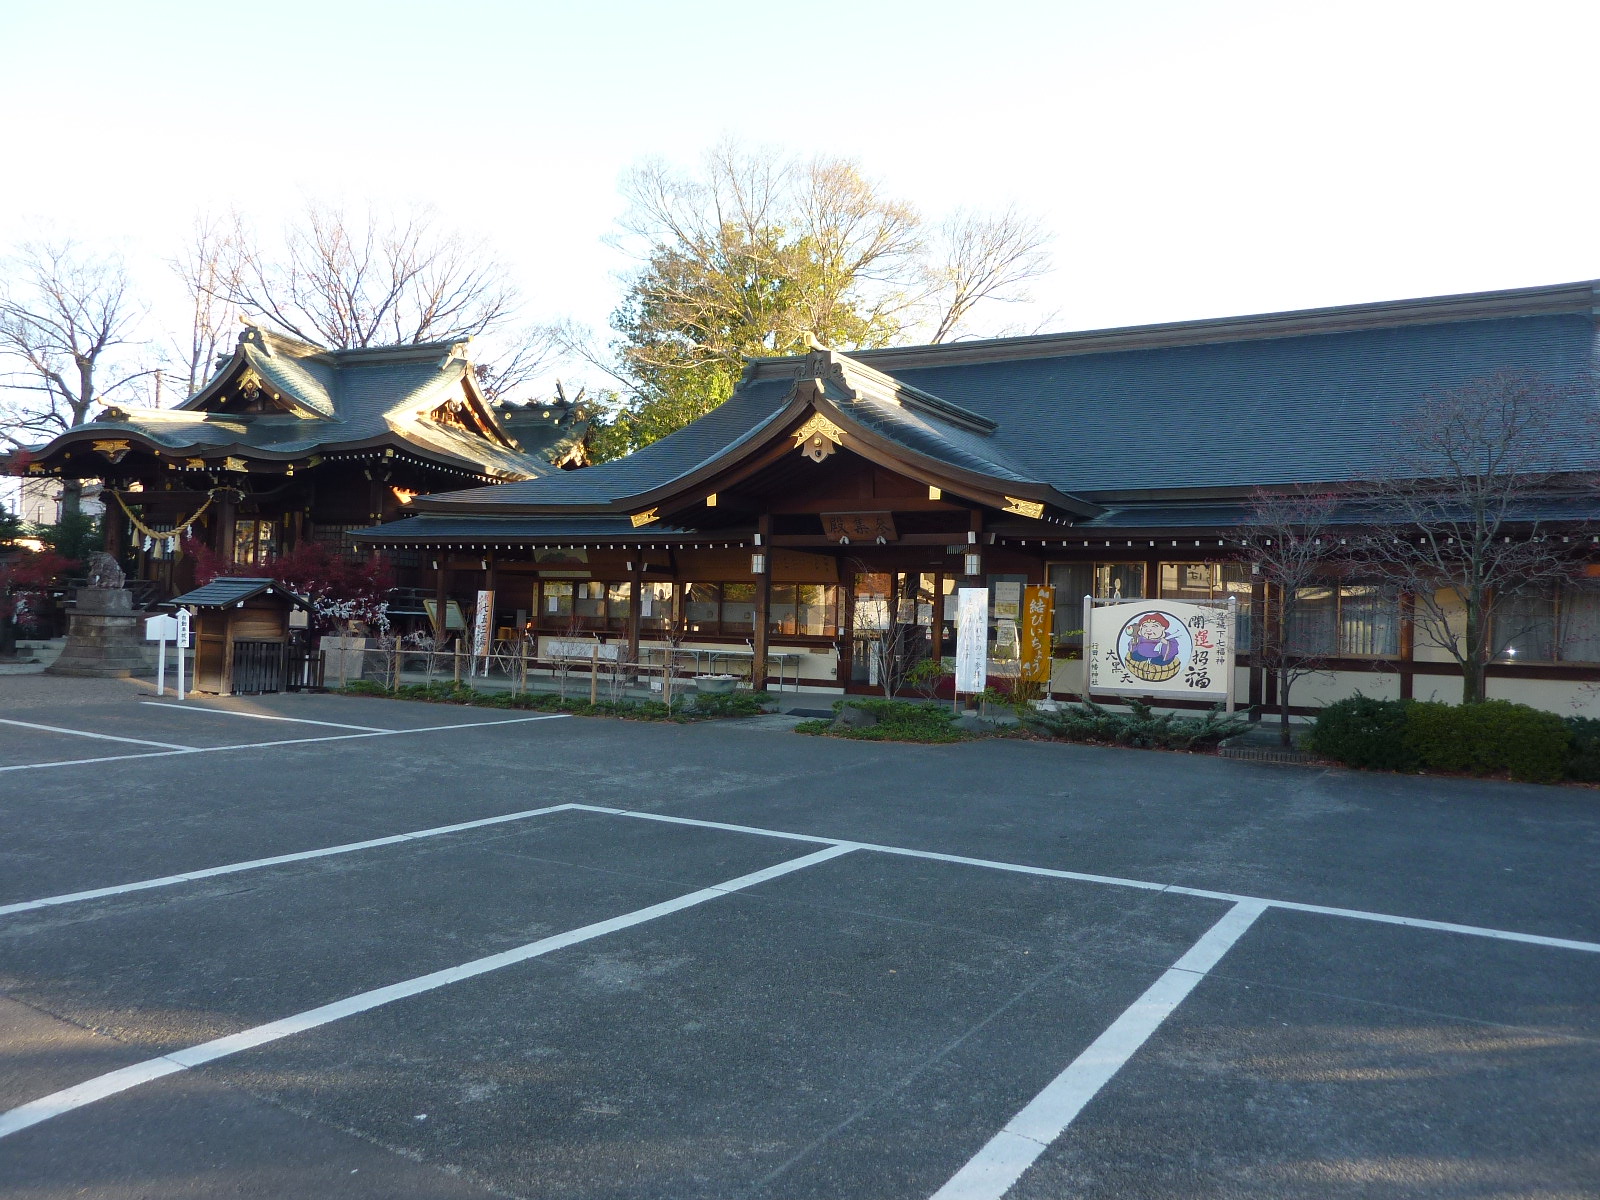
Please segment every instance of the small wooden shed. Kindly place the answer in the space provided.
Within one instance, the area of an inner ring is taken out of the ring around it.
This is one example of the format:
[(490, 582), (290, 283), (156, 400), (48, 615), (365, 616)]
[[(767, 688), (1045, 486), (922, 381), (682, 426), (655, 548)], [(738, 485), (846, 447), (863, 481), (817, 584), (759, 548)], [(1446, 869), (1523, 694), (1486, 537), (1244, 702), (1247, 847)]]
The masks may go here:
[(194, 647), (193, 690), (223, 694), (253, 694), (284, 691), (289, 677), (291, 612), (310, 609), (308, 602), (274, 579), (255, 577), (222, 577), (168, 602), (171, 606), (190, 610)]

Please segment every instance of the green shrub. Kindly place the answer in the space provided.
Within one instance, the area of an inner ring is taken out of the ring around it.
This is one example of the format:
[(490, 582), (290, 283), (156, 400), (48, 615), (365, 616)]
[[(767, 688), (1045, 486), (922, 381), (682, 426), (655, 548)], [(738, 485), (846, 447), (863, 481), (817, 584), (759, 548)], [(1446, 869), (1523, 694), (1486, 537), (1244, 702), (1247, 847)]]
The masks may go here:
[(1413, 702), (1407, 705), (1406, 743), (1426, 769), (1480, 774), (1508, 771), (1513, 779), (1534, 782), (1553, 782), (1566, 775), (1572, 731), (1558, 715), (1506, 700), (1490, 700), (1460, 707), (1436, 702)]
[[(1397, 770), (1423, 769), (1481, 775), (1505, 771), (1519, 781), (1553, 782), (1567, 774), (1574, 731), (1558, 715), (1501, 699), (1460, 706), (1440, 702), (1382, 701), (1358, 696), (1327, 706), (1319, 716), (1307, 742), (1318, 753), (1351, 766)], [(1588, 731), (1595, 740), (1592, 750), (1595, 771), (1600, 774), (1600, 733)]]
[(1156, 715), (1147, 703), (1130, 699), (1128, 712), (1113, 710), (1088, 701), (1061, 709), (1054, 713), (1030, 712), (1022, 718), (1029, 731), (1060, 740), (1132, 747), (1178, 750), (1196, 750), (1214, 747), (1227, 738), (1246, 731), (1250, 727), (1246, 714), (1227, 714), (1218, 709), (1211, 710), (1201, 719), (1170, 714)]
[(363, 680), (358, 679), (347, 682), (342, 689), (335, 689), (345, 694), (356, 695), (368, 695), (387, 696), (391, 694), (388, 687), (375, 681)]
[(809, 719), (801, 721), (793, 727), (793, 732), (814, 736), (828, 733), (832, 724), (830, 720), (823, 718), (821, 719)]
[(836, 727), (829, 721), (826, 731), (834, 735), (859, 740), (902, 741), (925, 743), (950, 743), (964, 740), (969, 736), (953, 725), (957, 715), (948, 705), (940, 703), (922, 703), (888, 699), (850, 697), (833, 703), (837, 713), (847, 706), (871, 713), (878, 719), (875, 725), (857, 728)]
[(1460, 706), (1438, 701), (1413, 701), (1405, 705), (1404, 745), (1420, 767), (1433, 770), (1466, 773), (1484, 773), (1492, 769), (1493, 750), (1482, 742), (1474, 722), (1463, 718), (1464, 709)]
[(1415, 770), (1418, 764), (1416, 753), (1406, 744), (1407, 702), (1382, 700), (1357, 695), (1331, 704), (1320, 711), (1312, 729), (1302, 744), (1319, 755), (1352, 767), (1400, 771)]
[(1569, 731), (1570, 741), (1564, 774), (1570, 779), (1587, 782), (1600, 782), (1600, 719), (1579, 717), (1568, 717), (1564, 722)]
[(764, 706), (766, 699), (765, 693), (756, 693), (744, 690), (738, 690), (729, 694), (698, 693), (685, 706), (695, 717), (726, 718), (745, 717), (761, 715), (765, 710)]

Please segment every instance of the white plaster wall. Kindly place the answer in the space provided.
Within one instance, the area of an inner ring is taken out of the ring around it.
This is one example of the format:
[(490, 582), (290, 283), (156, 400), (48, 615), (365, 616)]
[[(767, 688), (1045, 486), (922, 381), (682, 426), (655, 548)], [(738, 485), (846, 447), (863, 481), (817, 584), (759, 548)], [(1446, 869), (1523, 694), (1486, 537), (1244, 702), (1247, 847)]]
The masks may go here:
[(1335, 672), (1320, 672), (1302, 677), (1293, 684), (1289, 700), (1294, 707), (1322, 706), (1360, 694), (1375, 699), (1400, 699), (1400, 676), (1396, 673), (1339, 671)]

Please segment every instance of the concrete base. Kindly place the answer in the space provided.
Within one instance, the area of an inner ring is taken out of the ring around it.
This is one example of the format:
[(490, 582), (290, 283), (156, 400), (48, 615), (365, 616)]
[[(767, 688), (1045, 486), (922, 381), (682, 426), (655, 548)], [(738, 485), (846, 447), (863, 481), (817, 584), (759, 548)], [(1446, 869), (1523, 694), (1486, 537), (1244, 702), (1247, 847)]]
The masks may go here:
[(125, 677), (146, 670), (141, 613), (133, 611), (132, 594), (124, 589), (103, 589), (81, 588), (69, 620), (68, 638), (62, 653), (45, 671), (50, 674), (91, 677)]

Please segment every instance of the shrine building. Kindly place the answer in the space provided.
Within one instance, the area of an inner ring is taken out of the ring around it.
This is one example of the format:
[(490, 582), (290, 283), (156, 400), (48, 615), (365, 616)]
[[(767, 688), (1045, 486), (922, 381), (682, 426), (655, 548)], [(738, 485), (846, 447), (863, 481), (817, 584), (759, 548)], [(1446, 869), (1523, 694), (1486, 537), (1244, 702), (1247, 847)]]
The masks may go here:
[[(251, 325), (204, 389), (173, 409), (106, 407), (92, 420), (11, 458), (13, 469), (27, 478), (102, 480), (106, 546), (150, 600), (163, 599), (194, 586), (192, 563), (180, 552), (183, 536), (193, 536), (235, 564), (243, 575), (259, 574), (265, 562), (308, 541), (321, 542), (337, 555), (368, 554), (350, 538), (354, 532), (400, 516), (415, 495), (532, 478), (556, 472), (548, 460), (521, 449), (480, 391), (463, 343), (449, 341), (333, 351)], [(409, 583), (404, 556), (396, 556), (401, 580)]]
[[(1587, 554), (1600, 510), (1593, 497), (1597, 284), (1585, 283), (1065, 334), (751, 360), (730, 400), (689, 426), (620, 460), (568, 473), (529, 470), (479, 426), (473, 470), (509, 481), (416, 496), (398, 520), (353, 534), (355, 541), (408, 557), (435, 594), (434, 612), (492, 591), (495, 624), (546, 642), (582, 634), (617, 643), (629, 662), (663, 644), (746, 652), (757, 683), (780, 673), (814, 689), (875, 690), (876, 645), (892, 625), (909, 626), (927, 656), (952, 655), (956, 588), (987, 586), (995, 638), (1027, 583), (1055, 586), (1051, 690), (1062, 697), (1082, 694), (1082, 597), (1239, 599), (1241, 647), (1270, 602), (1241, 537), (1260, 489), (1343, 484), (1395, 472), (1397, 432), (1429, 397), (1511, 369), (1575, 393), (1572, 440), (1549, 446), (1546, 465), (1575, 481), (1544, 510), (1530, 508), (1529, 536), (1563, 536)], [(1303, 594), (1305, 651), (1328, 669), (1296, 686), (1296, 706), (1351, 695), (1459, 698), (1460, 668), (1416, 635), (1414, 605), (1390, 586), (1343, 575)], [(1528, 631), (1490, 671), (1488, 693), (1567, 711), (1591, 702), (1600, 681), (1600, 595), (1573, 584), (1517, 600)], [(411, 454), (417, 482), (430, 458), (386, 440), (349, 462), (356, 481), (349, 521), (401, 513), (390, 498), (400, 480), (370, 474)], [(1235, 677), (1238, 699), (1272, 708), (1271, 681), (1246, 654)], [(236, 376), (200, 399), (242, 403)], [(439, 434), (434, 400), (404, 408)], [(217, 470), (214, 458), (194, 467), (179, 459), (173, 478)], [(463, 461), (469, 432), (443, 425)], [(83, 440), (77, 453), (105, 456)]]

